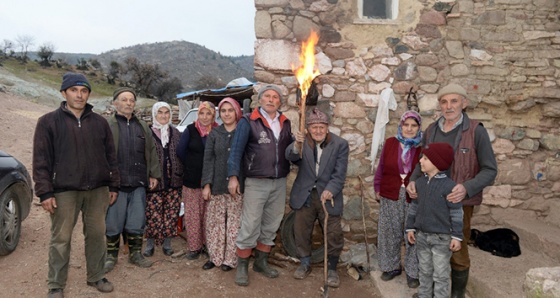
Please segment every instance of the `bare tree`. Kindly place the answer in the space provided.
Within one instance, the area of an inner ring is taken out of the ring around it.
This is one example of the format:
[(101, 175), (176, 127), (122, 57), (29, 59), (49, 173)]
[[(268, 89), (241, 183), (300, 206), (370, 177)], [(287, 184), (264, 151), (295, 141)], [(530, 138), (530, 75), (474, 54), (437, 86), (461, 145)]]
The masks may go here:
[(107, 80), (108, 84), (114, 85), (117, 78), (119, 78), (119, 76), (123, 70), (120, 64), (116, 61), (111, 61), (109, 71), (107, 75)]
[(55, 46), (51, 43), (45, 42), (47, 43), (45, 43), (39, 47), (39, 49), (38, 53), (37, 53), (41, 60), (40, 64), (44, 67), (49, 67), (51, 66), (50, 62), (55, 51)]
[(216, 88), (222, 84), (220, 79), (214, 76), (210, 75), (203, 75), (196, 81), (195, 85), (195, 89), (198, 90)]
[(7, 57), (8, 56), (10, 55), (10, 51), (13, 51), (14, 47), (14, 43), (10, 40), (6, 39), (4, 39), (1, 47), (2, 53), (2, 55)]
[(77, 62), (76, 67), (79, 70), (88, 70), (88, 63), (86, 59), (82, 57), (80, 58), (79, 58)]
[(15, 40), (17, 44), (20, 49), (20, 59), (21, 59), (23, 63), (27, 62), (28, 58), (27, 54), (30, 47), (34, 45), (35, 41), (35, 37), (28, 35), (18, 35)]
[(127, 73), (131, 74), (131, 81), (135, 86), (138, 90), (140, 94), (150, 97), (153, 96), (150, 92), (152, 87), (159, 82), (168, 77), (168, 73), (160, 69), (159, 65), (154, 65), (146, 63), (141, 63), (137, 58), (133, 57), (128, 57), (125, 62), (127, 69)]
[(157, 99), (165, 101), (172, 104), (177, 104), (177, 99), (175, 98), (176, 94), (180, 93), (183, 89), (182, 82), (176, 77), (164, 80), (158, 84), (154, 86), (152, 93), (157, 97)]

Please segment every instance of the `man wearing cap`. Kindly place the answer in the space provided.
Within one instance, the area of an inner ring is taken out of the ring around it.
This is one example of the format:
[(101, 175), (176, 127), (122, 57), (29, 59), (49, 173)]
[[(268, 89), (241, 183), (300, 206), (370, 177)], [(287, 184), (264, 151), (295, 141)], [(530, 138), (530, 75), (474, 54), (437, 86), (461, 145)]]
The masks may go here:
[(295, 135), (296, 140), (286, 149), (286, 158), (298, 166), (299, 170), (290, 194), (290, 206), (295, 212), (294, 231), (297, 254), (301, 262), (294, 274), (295, 279), (305, 279), (311, 271), (311, 259), (312, 243), (311, 238), (315, 221), (319, 219), (319, 224), (323, 227), (325, 215), (321, 204), (325, 204), (328, 214), (327, 227), (328, 273), (327, 284), (331, 287), (338, 287), (340, 283), (336, 268), (344, 243), (344, 239), (341, 224), (341, 216), (343, 212), (343, 189), (346, 177), (349, 151), (348, 141), (328, 131), (328, 116), (317, 108), (314, 108), (306, 118), (307, 134), (305, 135), (298, 131)]
[(111, 131), (104, 117), (93, 112), (91, 105), (87, 103), (91, 92), (91, 87), (84, 75), (76, 73), (65, 73), (60, 91), (65, 99), (58, 109), (39, 118), (34, 135), (33, 158), (33, 176), (36, 194), (45, 210), (49, 212), (51, 221), (51, 238), (49, 246), (48, 275), (48, 297), (63, 297), (63, 290), (67, 282), (72, 232), (80, 212), (82, 213), (87, 275), (87, 284), (102, 292), (111, 292), (114, 286), (105, 278), (104, 263), (106, 254), (105, 245), (105, 217), (108, 206), (116, 200), (119, 183), (118, 165)]
[(120, 177), (120, 187), (116, 203), (110, 206), (106, 217), (107, 257), (104, 268), (108, 272), (113, 269), (118, 259), (120, 237), (121, 233), (126, 232), (130, 252), (128, 262), (143, 268), (152, 266), (152, 262), (144, 258), (141, 252), (145, 225), (146, 189), (155, 189), (162, 174), (151, 131), (146, 123), (135, 116), (134, 111), (136, 100), (136, 93), (132, 88), (122, 87), (115, 90), (113, 94), (113, 104), (116, 109), (116, 114), (108, 119), (109, 125), (112, 131), (117, 155)]
[[(480, 122), (470, 119), (465, 111), (468, 102), (466, 90), (460, 85), (452, 83), (442, 88), (438, 93), (438, 101), (443, 115), (438, 120), (427, 127), (423, 136), (423, 146), (436, 142), (446, 142), (454, 148), (454, 162), (448, 172), (452, 178), (457, 184), (447, 197), (448, 201), (455, 203), (462, 202), (464, 215), (463, 220), (463, 233), (465, 239), (470, 239), (470, 224), (473, 211), (475, 205), (480, 205), (482, 201), (482, 192), (485, 187), (492, 184), (497, 174), (497, 164), (488, 133)], [(452, 282), (451, 297), (464, 297), (469, 275), (470, 261), (467, 245), (462, 245), (458, 252), (454, 252), (451, 259), (452, 275)], [(415, 180), (422, 174), (418, 165), (411, 176), (407, 191), (411, 198), (417, 198)]]
[(232, 141), (230, 155), (228, 161), (228, 190), (231, 195), (240, 195), (240, 190), (238, 178), (242, 170), (246, 177), (240, 230), (236, 241), (238, 261), (235, 283), (240, 286), (247, 286), (249, 282), (248, 277), (248, 260), (255, 248), (255, 261), (252, 269), (270, 278), (278, 278), (279, 272), (268, 265), (268, 256), (274, 243), (275, 236), (284, 215), (286, 195), (286, 177), (291, 169), (289, 163), (285, 158), (285, 150), (292, 141), (290, 121), (279, 111), (282, 101), (282, 91), (277, 85), (266, 85), (261, 87), (258, 93), (259, 106), (250, 114), (245, 115), (238, 123), (235, 136)]

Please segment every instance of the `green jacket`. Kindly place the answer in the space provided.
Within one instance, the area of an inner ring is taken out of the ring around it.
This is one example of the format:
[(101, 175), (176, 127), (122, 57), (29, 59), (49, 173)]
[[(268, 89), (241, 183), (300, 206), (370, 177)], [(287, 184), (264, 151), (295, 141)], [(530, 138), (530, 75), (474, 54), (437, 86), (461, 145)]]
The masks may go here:
[[(147, 174), (148, 178), (153, 178), (161, 180), (162, 176), (162, 171), (160, 167), (159, 161), (155, 145), (151, 131), (146, 122), (138, 119), (139, 123), (141, 124), (146, 138), (145, 147), (145, 155), (147, 166)], [(118, 152), (119, 136), (119, 132), (117, 120), (114, 115), (107, 120), (111, 129), (115, 146), (115, 152)]]

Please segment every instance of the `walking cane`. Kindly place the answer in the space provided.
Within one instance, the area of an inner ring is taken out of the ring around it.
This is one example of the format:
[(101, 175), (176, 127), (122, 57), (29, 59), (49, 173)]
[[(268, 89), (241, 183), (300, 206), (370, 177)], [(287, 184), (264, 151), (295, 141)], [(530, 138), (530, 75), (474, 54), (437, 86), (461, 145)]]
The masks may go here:
[[(328, 276), (328, 253), (327, 248), (328, 250), (327, 239), (327, 224), (329, 215), (325, 205), (325, 201), (322, 201), (322, 206), (325, 216), (324, 215), (323, 228), (324, 252), (324, 278), (323, 297), (327, 298), (328, 296), (328, 282), (327, 284)], [(331, 199), (331, 204), (335, 204), (334, 203)]]

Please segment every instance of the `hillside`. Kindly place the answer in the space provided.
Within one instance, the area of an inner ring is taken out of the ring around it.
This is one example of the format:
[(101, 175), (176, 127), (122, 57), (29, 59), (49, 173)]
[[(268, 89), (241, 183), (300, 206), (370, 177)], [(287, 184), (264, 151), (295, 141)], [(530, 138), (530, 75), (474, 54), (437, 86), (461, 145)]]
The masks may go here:
[(156, 64), (162, 69), (168, 72), (171, 77), (176, 77), (180, 79), (183, 85), (185, 91), (193, 90), (197, 80), (204, 76), (212, 76), (217, 78), (223, 83), (215, 88), (224, 87), (228, 82), (236, 78), (243, 77), (253, 81), (253, 56), (228, 57), (199, 45), (184, 41), (171, 41), (137, 45), (109, 51), (93, 57), (99, 61), (105, 71), (109, 69), (109, 66), (112, 61), (117, 61), (119, 64), (124, 65), (124, 60), (129, 57), (135, 57), (143, 63)]

